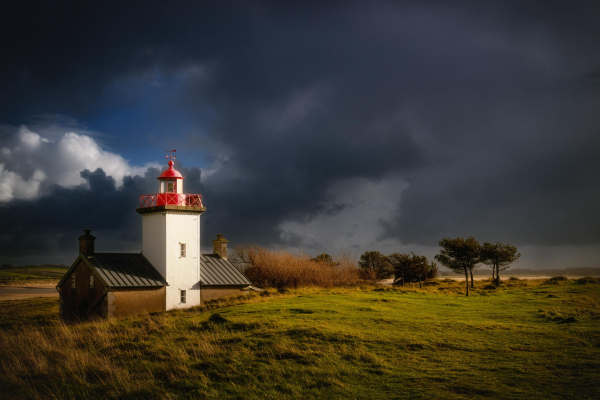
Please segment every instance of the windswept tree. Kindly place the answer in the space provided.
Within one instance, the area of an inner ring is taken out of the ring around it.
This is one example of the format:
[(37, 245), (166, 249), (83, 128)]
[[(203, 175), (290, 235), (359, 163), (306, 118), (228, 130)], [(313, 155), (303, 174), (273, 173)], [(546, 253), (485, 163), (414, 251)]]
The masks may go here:
[(394, 253), (388, 256), (388, 258), (394, 270), (394, 284), (402, 283), (403, 288), (405, 282), (419, 281), (420, 287), (423, 280), (436, 278), (437, 273), (437, 265), (434, 263), (429, 264), (427, 258), (424, 256), (418, 256), (413, 253), (409, 254), (403, 253)]
[(403, 288), (404, 287), (405, 279), (405, 275), (410, 273), (412, 258), (409, 254), (403, 253), (394, 253), (390, 255), (389, 254), (388, 258), (394, 272), (394, 284), (397, 284), (397, 282), (401, 282)]
[(472, 237), (468, 237), (467, 239), (461, 238), (451, 239), (447, 238), (440, 241), (439, 244), (442, 248), (439, 254), (434, 257), (441, 264), (457, 273), (465, 273), (466, 289), (466, 295), (469, 296), (469, 274), (480, 260), (480, 244)]
[(418, 256), (411, 252), (412, 256), (412, 264), (411, 269), (412, 274), (416, 276), (419, 282), (419, 287), (422, 288), (422, 280), (426, 277), (429, 270), (429, 264), (426, 256)]
[(508, 269), (512, 263), (516, 263), (522, 254), (517, 252), (517, 247), (500, 243), (493, 244), (485, 242), (481, 248), (480, 261), (485, 264), (490, 266), (492, 270), (493, 279), (496, 285), (500, 284), (499, 272)]
[(391, 264), (386, 256), (377, 251), (366, 251), (360, 258), (358, 263), (360, 268), (369, 274), (373, 278), (377, 280), (388, 278), (392, 275), (393, 271)]

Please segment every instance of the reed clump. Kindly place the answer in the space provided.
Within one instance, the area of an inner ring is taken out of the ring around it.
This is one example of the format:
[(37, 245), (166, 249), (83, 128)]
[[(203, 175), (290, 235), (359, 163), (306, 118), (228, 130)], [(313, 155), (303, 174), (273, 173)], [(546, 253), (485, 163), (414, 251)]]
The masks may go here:
[(260, 287), (272, 287), (280, 289), (287, 288), (295, 288), (313, 286), (325, 288), (346, 285), (355, 285), (361, 283), (363, 280), (355, 259), (350, 253), (342, 253), (335, 256), (331, 262), (317, 261), (302, 253), (294, 253), (283, 250), (269, 250), (256, 246), (249, 246), (236, 249), (234, 259), (243, 269), (246, 276), (256, 285)]

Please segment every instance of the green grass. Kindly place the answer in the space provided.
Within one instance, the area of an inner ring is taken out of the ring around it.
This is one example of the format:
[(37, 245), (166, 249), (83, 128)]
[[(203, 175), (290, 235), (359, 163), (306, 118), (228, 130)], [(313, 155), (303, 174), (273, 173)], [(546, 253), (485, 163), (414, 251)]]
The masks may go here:
[(238, 398), (242, 399), (321, 398), (512, 398), (579, 399), (600, 398), (600, 285), (595, 281), (586, 284), (573, 281), (508, 281), (499, 290), (481, 282), (470, 297), (461, 296), (462, 283), (437, 281), (421, 290), (413, 287), (402, 289), (372, 287), (337, 289), (304, 289), (282, 293), (271, 291), (250, 298), (211, 303), (203, 309), (169, 312), (135, 318), (66, 326), (57, 323), (57, 299), (33, 299), (0, 304), (0, 385), (6, 398), (34, 397), (47, 398), (96, 397), (121, 398)]
[(67, 272), (68, 268), (52, 267), (38, 266), (35, 266), (31, 267), (25, 267), (23, 268), (30, 269), (37, 269), (47, 271)]
[(0, 271), (0, 281), (4, 281), (5, 280), (9, 281), (14, 280), (21, 280), (42, 279), (48, 279), (46, 277), (35, 275), (18, 273), (5, 271)]

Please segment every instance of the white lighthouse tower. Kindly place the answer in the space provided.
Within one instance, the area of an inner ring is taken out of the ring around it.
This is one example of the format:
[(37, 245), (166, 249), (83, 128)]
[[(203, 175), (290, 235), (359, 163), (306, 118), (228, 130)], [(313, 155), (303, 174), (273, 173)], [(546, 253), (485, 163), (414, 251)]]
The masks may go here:
[(200, 242), (200, 216), (206, 209), (202, 204), (202, 196), (197, 194), (183, 194), (183, 182), (185, 178), (174, 168), (172, 150), (168, 156), (168, 168), (158, 177), (159, 183), (159, 193), (140, 196), (140, 207), (136, 211), (142, 215), (142, 228), (143, 232), (142, 245), (142, 253), (158, 271), (168, 283), (166, 290), (166, 310), (177, 308), (186, 308), (200, 305), (200, 265), (201, 261)]

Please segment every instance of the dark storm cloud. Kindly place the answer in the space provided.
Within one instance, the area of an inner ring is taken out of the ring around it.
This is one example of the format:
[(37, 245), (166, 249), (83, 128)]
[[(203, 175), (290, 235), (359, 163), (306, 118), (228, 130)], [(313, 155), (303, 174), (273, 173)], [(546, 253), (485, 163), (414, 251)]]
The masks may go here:
[[(346, 202), (336, 198), (334, 208), (328, 190), (343, 179), (360, 178), (377, 181), (396, 175), (410, 183), (398, 200), (399, 214), (390, 221), (382, 221), (386, 236), (398, 237), (403, 243), (435, 244), (442, 236), (480, 234), (484, 239), (541, 245), (599, 243), (597, 214), (599, 165), (594, 155), (600, 152), (597, 79), (600, 56), (597, 51), (599, 6), (594, 2), (547, 2), (540, 4), (498, 1), (449, 3), (441, 2), (303, 3), (299, 5), (258, 2), (222, 3), (125, 3), (113, 8), (106, 3), (70, 3), (26, 5), (5, 15), (2, 47), (0, 121), (18, 125), (25, 114), (60, 113), (84, 119), (101, 113), (106, 101), (106, 87), (129, 78), (141, 79), (155, 68), (181, 79), (175, 105), (204, 127), (202, 136), (187, 137), (190, 147), (201, 144), (221, 162), (219, 169), (201, 183), (198, 169), (184, 169), (186, 192), (202, 192), (208, 211), (203, 217), (203, 241), (218, 231), (226, 233), (233, 243), (303, 244), (294, 234), (282, 235), (281, 222), (329, 215)], [(99, 229), (129, 235), (123, 240), (139, 240), (139, 222), (129, 206), (143, 190), (153, 192), (154, 176), (128, 178), (120, 189), (99, 171), (84, 173), (90, 188), (56, 188), (43, 198), (66, 205), (89, 200), (86, 196), (105, 196), (107, 203), (89, 202), (76, 208), (94, 207)], [(62, 229), (58, 218), (39, 225), (71, 236), (89, 222), (69, 215)], [(21, 228), (9, 228), (3, 248), (27, 242), (26, 232), (39, 224), (32, 218)], [(24, 203), (14, 201), (1, 209), (7, 219)], [(181, 72), (201, 69), (200, 77)], [(35, 210), (32, 200), (24, 208)]]
[[(93, 229), (98, 251), (114, 251), (139, 252), (141, 237), (141, 217), (134, 211), (139, 205), (140, 194), (155, 193), (158, 188), (157, 177), (160, 173), (159, 169), (149, 168), (144, 176), (124, 177), (122, 186), (117, 188), (115, 180), (100, 169), (94, 171), (84, 170), (80, 175), (87, 183), (70, 189), (55, 185), (43, 196), (35, 200), (21, 201), (17, 200), (0, 205), (0, 218), (3, 228), (3, 233), (0, 237), (0, 247), (2, 251), (2, 260), (19, 263), (30, 262), (47, 262), (48, 258), (61, 262), (68, 263), (76, 258), (78, 250), (77, 237), (81, 235), (82, 229)], [(179, 166), (180, 171), (187, 175), (186, 183), (197, 193), (202, 191), (200, 180), (200, 169)]]

